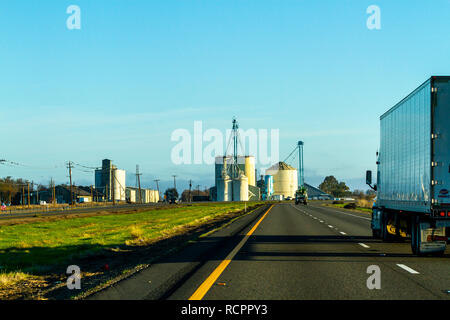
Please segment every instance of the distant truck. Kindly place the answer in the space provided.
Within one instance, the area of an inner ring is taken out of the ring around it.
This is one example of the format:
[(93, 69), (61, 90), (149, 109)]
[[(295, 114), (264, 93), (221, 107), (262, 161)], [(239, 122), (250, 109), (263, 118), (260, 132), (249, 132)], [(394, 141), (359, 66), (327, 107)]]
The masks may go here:
[(271, 200), (276, 201), (283, 201), (284, 198), (283, 195), (272, 195), (271, 198)]
[(450, 77), (439, 77), (429, 79), (400, 102), (380, 117), (380, 150), (378, 156), (376, 185), (372, 186), (372, 171), (366, 171), (366, 183), (377, 192), (377, 196), (373, 206), (371, 225), (373, 236), (388, 242), (411, 236), (411, 250), (416, 256), (429, 253), (442, 254), (445, 250), (450, 234)]
[(307, 191), (305, 187), (301, 187), (296, 191), (295, 198), (295, 204), (297, 205), (301, 203), (305, 205), (307, 205), (308, 196)]

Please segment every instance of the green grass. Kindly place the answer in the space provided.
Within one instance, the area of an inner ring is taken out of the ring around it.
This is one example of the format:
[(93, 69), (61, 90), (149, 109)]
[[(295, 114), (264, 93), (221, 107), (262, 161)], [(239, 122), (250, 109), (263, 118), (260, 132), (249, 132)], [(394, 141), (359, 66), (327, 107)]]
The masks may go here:
[[(183, 227), (202, 224), (218, 216), (239, 211), (244, 209), (244, 203), (208, 203), (180, 207), (146, 211), (146, 212), (63, 219), (50, 222), (41, 222), (7, 226), (0, 226), (0, 270), (4, 272), (14, 272), (19, 271), (41, 274), (50, 270), (56, 265), (65, 265), (77, 259), (97, 255), (106, 249), (123, 248), (127, 246), (144, 245), (156, 239), (182, 231)], [(252, 205), (257, 203), (248, 203), (247, 208)]]

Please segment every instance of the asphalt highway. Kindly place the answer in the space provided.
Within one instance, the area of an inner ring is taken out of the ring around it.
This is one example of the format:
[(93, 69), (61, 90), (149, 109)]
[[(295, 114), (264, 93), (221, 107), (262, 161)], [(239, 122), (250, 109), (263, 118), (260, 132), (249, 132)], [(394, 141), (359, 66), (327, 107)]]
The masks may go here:
[(241, 232), (229, 239), (227, 246), (221, 247), (218, 251), (178, 285), (166, 298), (180, 300), (250, 300), (255, 299), (270, 300), (355, 299), (359, 300), (384, 299), (390, 300), (401, 299), (428, 299), (435, 300), (450, 299), (450, 251), (448, 247), (443, 257), (418, 257), (411, 255), (410, 240), (398, 243), (387, 243), (371, 238), (370, 215), (312, 204), (307, 206), (284, 203), (273, 206), (266, 214), (262, 215)]

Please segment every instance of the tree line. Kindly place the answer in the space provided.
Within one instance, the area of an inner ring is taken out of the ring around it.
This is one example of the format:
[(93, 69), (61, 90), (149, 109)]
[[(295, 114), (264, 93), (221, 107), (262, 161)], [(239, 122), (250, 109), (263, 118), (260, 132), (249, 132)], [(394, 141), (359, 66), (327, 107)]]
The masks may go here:
[(319, 186), (319, 189), (337, 198), (352, 197), (360, 199), (371, 199), (375, 196), (375, 192), (372, 190), (362, 191), (364, 190), (355, 190), (352, 192), (348, 186), (343, 181), (339, 181), (333, 176), (327, 176), (324, 180)]

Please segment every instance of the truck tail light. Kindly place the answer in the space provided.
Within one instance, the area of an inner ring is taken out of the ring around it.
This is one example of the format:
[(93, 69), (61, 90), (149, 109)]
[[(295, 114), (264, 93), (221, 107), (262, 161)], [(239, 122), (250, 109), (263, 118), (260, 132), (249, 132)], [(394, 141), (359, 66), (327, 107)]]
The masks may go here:
[(450, 210), (447, 214), (447, 217), (450, 217)]
[(433, 236), (429, 235), (427, 238), (427, 242), (440, 241), (448, 241), (449, 238), (445, 236)]
[(447, 216), (446, 215), (445, 212), (440, 212), (440, 216), (443, 217)]

